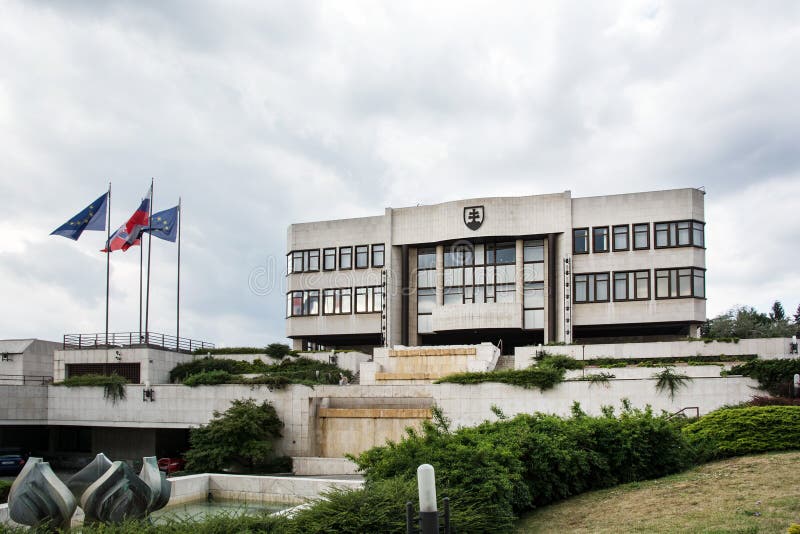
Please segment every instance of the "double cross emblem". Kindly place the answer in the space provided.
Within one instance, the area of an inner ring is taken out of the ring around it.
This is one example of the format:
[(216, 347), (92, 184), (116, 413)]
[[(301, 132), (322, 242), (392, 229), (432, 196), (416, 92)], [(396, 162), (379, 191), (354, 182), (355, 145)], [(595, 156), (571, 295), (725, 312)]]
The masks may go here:
[(469, 229), (474, 231), (481, 227), (484, 220), (484, 206), (470, 206), (464, 208), (464, 223)]

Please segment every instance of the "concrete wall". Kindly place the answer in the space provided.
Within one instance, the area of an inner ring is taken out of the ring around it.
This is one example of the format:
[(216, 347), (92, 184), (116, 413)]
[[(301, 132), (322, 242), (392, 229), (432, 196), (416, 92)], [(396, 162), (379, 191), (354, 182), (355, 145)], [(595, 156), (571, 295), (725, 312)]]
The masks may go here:
[(63, 381), (66, 375), (65, 370), (65, 364), (88, 363), (97, 364), (140, 363), (140, 378), (142, 383), (161, 384), (169, 383), (169, 371), (179, 364), (191, 361), (199, 356), (151, 348), (131, 348), (123, 347), (118, 349), (59, 350), (55, 352), (53, 375), (56, 382)]
[(48, 386), (36, 385), (0, 385), (0, 425), (35, 425), (46, 424), (48, 411)]
[(172, 490), (169, 505), (179, 504), (201, 500), (205, 500), (209, 492), (217, 499), (232, 500), (250, 502), (300, 504), (320, 497), (322, 493), (334, 488), (351, 489), (359, 489), (364, 483), (359, 480), (337, 480), (297, 477), (262, 476), (215, 474), (202, 474), (170, 479)]
[(54, 351), (61, 348), (61, 343), (32, 339), (23, 340), (0, 340), (0, 353), (7, 354), (8, 361), (0, 361), (0, 384), (15, 385), (21, 385), (39, 383), (51, 379), (53, 375), (53, 363)]
[(766, 359), (789, 357), (791, 338), (766, 338), (764, 339), (741, 339), (738, 343), (730, 342), (678, 341), (660, 342), (629, 343), (524, 347), (516, 347), (515, 352), (515, 369), (521, 369), (530, 366), (537, 350), (543, 350), (552, 354), (564, 354), (579, 360), (602, 358), (630, 359), (635, 358), (670, 358), (674, 357), (687, 358), (695, 356), (738, 356), (757, 355), (761, 358)]
[(381, 385), (426, 383), (450, 374), (471, 371), (482, 371), (493, 370), (501, 351), (490, 342), (476, 345), (460, 345), (429, 347), (406, 347), (398, 346), (393, 349), (381, 348), (375, 350), (374, 361), (361, 364), (360, 383), (365, 385), (376, 384)]
[(292, 457), (292, 470), (295, 475), (301, 476), (340, 475), (353, 475), (358, 474), (358, 469), (355, 463), (344, 458), (304, 457)]

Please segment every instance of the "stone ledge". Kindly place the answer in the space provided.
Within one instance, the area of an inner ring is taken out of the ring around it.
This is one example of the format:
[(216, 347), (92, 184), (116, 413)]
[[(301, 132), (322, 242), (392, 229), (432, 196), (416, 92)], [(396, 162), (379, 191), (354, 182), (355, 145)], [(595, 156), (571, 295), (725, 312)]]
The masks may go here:
[(323, 418), (382, 418), (405, 419), (412, 419), (431, 418), (431, 413), (430, 409), (424, 408), (318, 408), (318, 417)]
[(379, 372), (375, 373), (375, 381), (390, 380), (436, 380), (448, 374), (451, 374), (456, 371), (452, 371), (449, 373), (444, 373), (414, 372), (408, 372), (404, 373), (400, 372)]
[(390, 349), (388, 352), (389, 357), (409, 357), (432, 356), (473, 356), (477, 354), (477, 349), (474, 347), (465, 347), (461, 348), (440, 348), (418, 349)]

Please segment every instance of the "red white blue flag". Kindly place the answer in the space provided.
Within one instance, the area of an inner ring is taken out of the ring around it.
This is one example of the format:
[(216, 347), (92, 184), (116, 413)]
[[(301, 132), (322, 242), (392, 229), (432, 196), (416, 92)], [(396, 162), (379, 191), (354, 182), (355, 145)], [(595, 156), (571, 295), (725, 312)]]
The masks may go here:
[(149, 221), (150, 207), (152, 195), (152, 184), (137, 210), (133, 214), (126, 223), (120, 226), (111, 236), (106, 246), (101, 252), (112, 252), (116, 250), (121, 250), (125, 251), (132, 246), (140, 244), (140, 240), (143, 230), (149, 226)]

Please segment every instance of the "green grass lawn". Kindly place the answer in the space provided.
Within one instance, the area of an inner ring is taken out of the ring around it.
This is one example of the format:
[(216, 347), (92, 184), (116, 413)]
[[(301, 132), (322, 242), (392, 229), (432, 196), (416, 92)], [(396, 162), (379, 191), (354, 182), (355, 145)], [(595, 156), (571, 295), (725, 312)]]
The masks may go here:
[(579, 532), (606, 533), (652, 533), (656, 532), (705, 533), (786, 533), (791, 522), (800, 523), (800, 453), (792, 452), (743, 457), (708, 464), (677, 475), (587, 493), (535, 511), (521, 518), (517, 524), (517, 533), (556, 533)]

